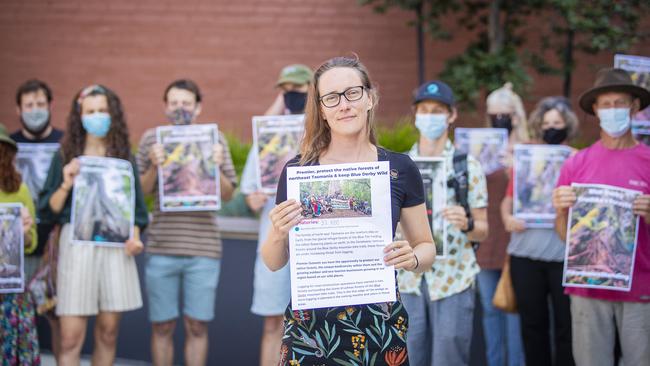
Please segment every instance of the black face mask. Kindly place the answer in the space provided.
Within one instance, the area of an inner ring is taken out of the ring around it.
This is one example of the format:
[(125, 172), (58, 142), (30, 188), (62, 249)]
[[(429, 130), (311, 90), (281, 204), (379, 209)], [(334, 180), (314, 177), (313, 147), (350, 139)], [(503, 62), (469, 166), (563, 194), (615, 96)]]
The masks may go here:
[(508, 114), (493, 114), (489, 115), (491, 122), (493, 128), (504, 128), (508, 130), (508, 134), (510, 134), (513, 128), (512, 123), (512, 117)]
[(567, 139), (568, 135), (568, 128), (564, 127), (566, 128), (561, 129), (549, 128), (543, 131), (543, 135), (542, 139), (548, 144), (552, 144), (555, 145), (559, 144), (563, 142)]
[(285, 107), (289, 110), (291, 114), (299, 114), (304, 113), (305, 105), (306, 105), (307, 93), (292, 91), (288, 91), (290, 92), (285, 92), (283, 96), (284, 100)]

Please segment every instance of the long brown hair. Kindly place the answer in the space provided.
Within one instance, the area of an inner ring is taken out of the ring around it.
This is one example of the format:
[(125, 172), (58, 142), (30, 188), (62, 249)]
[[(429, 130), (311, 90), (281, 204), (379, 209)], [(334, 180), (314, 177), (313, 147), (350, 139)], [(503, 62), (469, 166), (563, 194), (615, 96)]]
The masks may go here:
[(300, 152), (301, 156), (300, 165), (304, 165), (308, 163), (316, 161), (323, 151), (327, 149), (331, 141), (331, 131), (327, 122), (323, 117), (321, 110), (319, 88), (319, 79), (325, 72), (334, 68), (350, 68), (357, 71), (361, 79), (363, 85), (367, 93), (372, 97), (373, 105), (368, 114), (366, 129), (369, 141), (376, 146), (377, 140), (375, 135), (374, 114), (378, 101), (378, 94), (374, 87), (366, 68), (355, 55), (354, 57), (337, 57), (327, 60), (317, 69), (309, 86), (308, 94), (305, 111), (305, 133), (301, 145)]
[(68, 117), (66, 133), (61, 148), (65, 164), (74, 158), (83, 154), (85, 147), (87, 133), (82, 124), (81, 117), (81, 103), (85, 97), (97, 95), (104, 95), (107, 100), (111, 123), (110, 130), (105, 138), (106, 144), (106, 156), (124, 159), (129, 159), (130, 151), (129, 134), (121, 102), (118, 96), (111, 90), (101, 85), (93, 85), (83, 89), (77, 94), (73, 100), (70, 113)]
[(2, 142), (0, 145), (0, 190), (6, 193), (13, 193), (19, 190), (22, 178), (20, 174), (16, 169), (14, 165), (14, 160), (17, 151), (15, 147), (7, 143)]

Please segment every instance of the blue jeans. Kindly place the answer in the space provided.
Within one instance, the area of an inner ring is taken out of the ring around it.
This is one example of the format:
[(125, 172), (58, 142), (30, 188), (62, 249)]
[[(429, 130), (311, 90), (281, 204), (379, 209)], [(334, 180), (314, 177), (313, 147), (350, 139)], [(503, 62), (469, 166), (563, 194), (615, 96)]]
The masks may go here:
[[(486, 346), (487, 366), (517, 366), (524, 365), (524, 357), (519, 318), (518, 314), (513, 314), (507, 313), (495, 308), (492, 304), (492, 299), (501, 274), (501, 270), (481, 270), (478, 276), (478, 284), (483, 313), (482, 321)], [(505, 358), (507, 354), (507, 364)]]
[(401, 294), (402, 302), (409, 315), (409, 325), (406, 338), (408, 350), (409, 363), (413, 366), (458, 366), (469, 365), (475, 301), (475, 289), (471, 287), (454, 295), (434, 301), (430, 301), (426, 284), (423, 279), (420, 288), (422, 295), (408, 294)]

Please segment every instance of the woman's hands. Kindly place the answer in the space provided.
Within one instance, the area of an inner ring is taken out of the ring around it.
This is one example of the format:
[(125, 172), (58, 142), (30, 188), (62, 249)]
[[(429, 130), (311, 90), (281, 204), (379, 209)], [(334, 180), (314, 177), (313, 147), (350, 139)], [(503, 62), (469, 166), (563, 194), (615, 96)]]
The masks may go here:
[(71, 191), (70, 190), (74, 184), (74, 179), (78, 174), (80, 170), (80, 164), (78, 159), (74, 158), (67, 164), (63, 168), (63, 181), (60, 187), (67, 191)]
[(384, 249), (384, 261), (387, 266), (394, 265), (396, 269), (403, 269), (411, 271), (416, 269), (419, 263), (413, 249), (407, 241), (395, 241), (388, 245)]
[(281, 203), (272, 209), (269, 214), (272, 225), (272, 229), (278, 237), (284, 240), (288, 237), (289, 230), (296, 225), (302, 220), (301, 206), (294, 198)]

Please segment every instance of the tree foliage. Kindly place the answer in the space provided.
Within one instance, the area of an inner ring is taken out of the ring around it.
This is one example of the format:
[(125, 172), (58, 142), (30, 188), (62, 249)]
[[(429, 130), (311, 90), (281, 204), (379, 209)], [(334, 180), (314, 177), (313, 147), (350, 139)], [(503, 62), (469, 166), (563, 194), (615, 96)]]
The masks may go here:
[[(533, 81), (526, 68), (530, 67), (540, 73), (565, 76), (565, 95), (570, 89), (570, 79), (574, 64), (574, 52), (597, 53), (603, 51), (623, 51), (648, 34), (638, 32), (640, 19), (650, 8), (650, 0), (623, 0), (619, 1), (601, 0), (588, 1), (568, 0), (358, 0), (359, 4), (370, 6), (381, 14), (393, 7), (416, 12), (416, 21), (409, 24), (422, 27), (428, 34), (436, 39), (447, 40), (453, 39), (452, 31), (443, 23), (452, 16), (461, 27), (475, 35), (463, 53), (447, 60), (439, 78), (452, 85), (460, 103), (472, 108), (485, 91), (495, 89), (507, 81), (512, 82), (518, 92), (525, 93)], [(537, 17), (540, 28), (534, 35), (542, 37), (542, 46), (535, 50), (524, 50), (529, 36), (522, 31), (532, 16)], [(558, 62), (549, 62), (544, 52), (550, 49), (558, 56)]]

